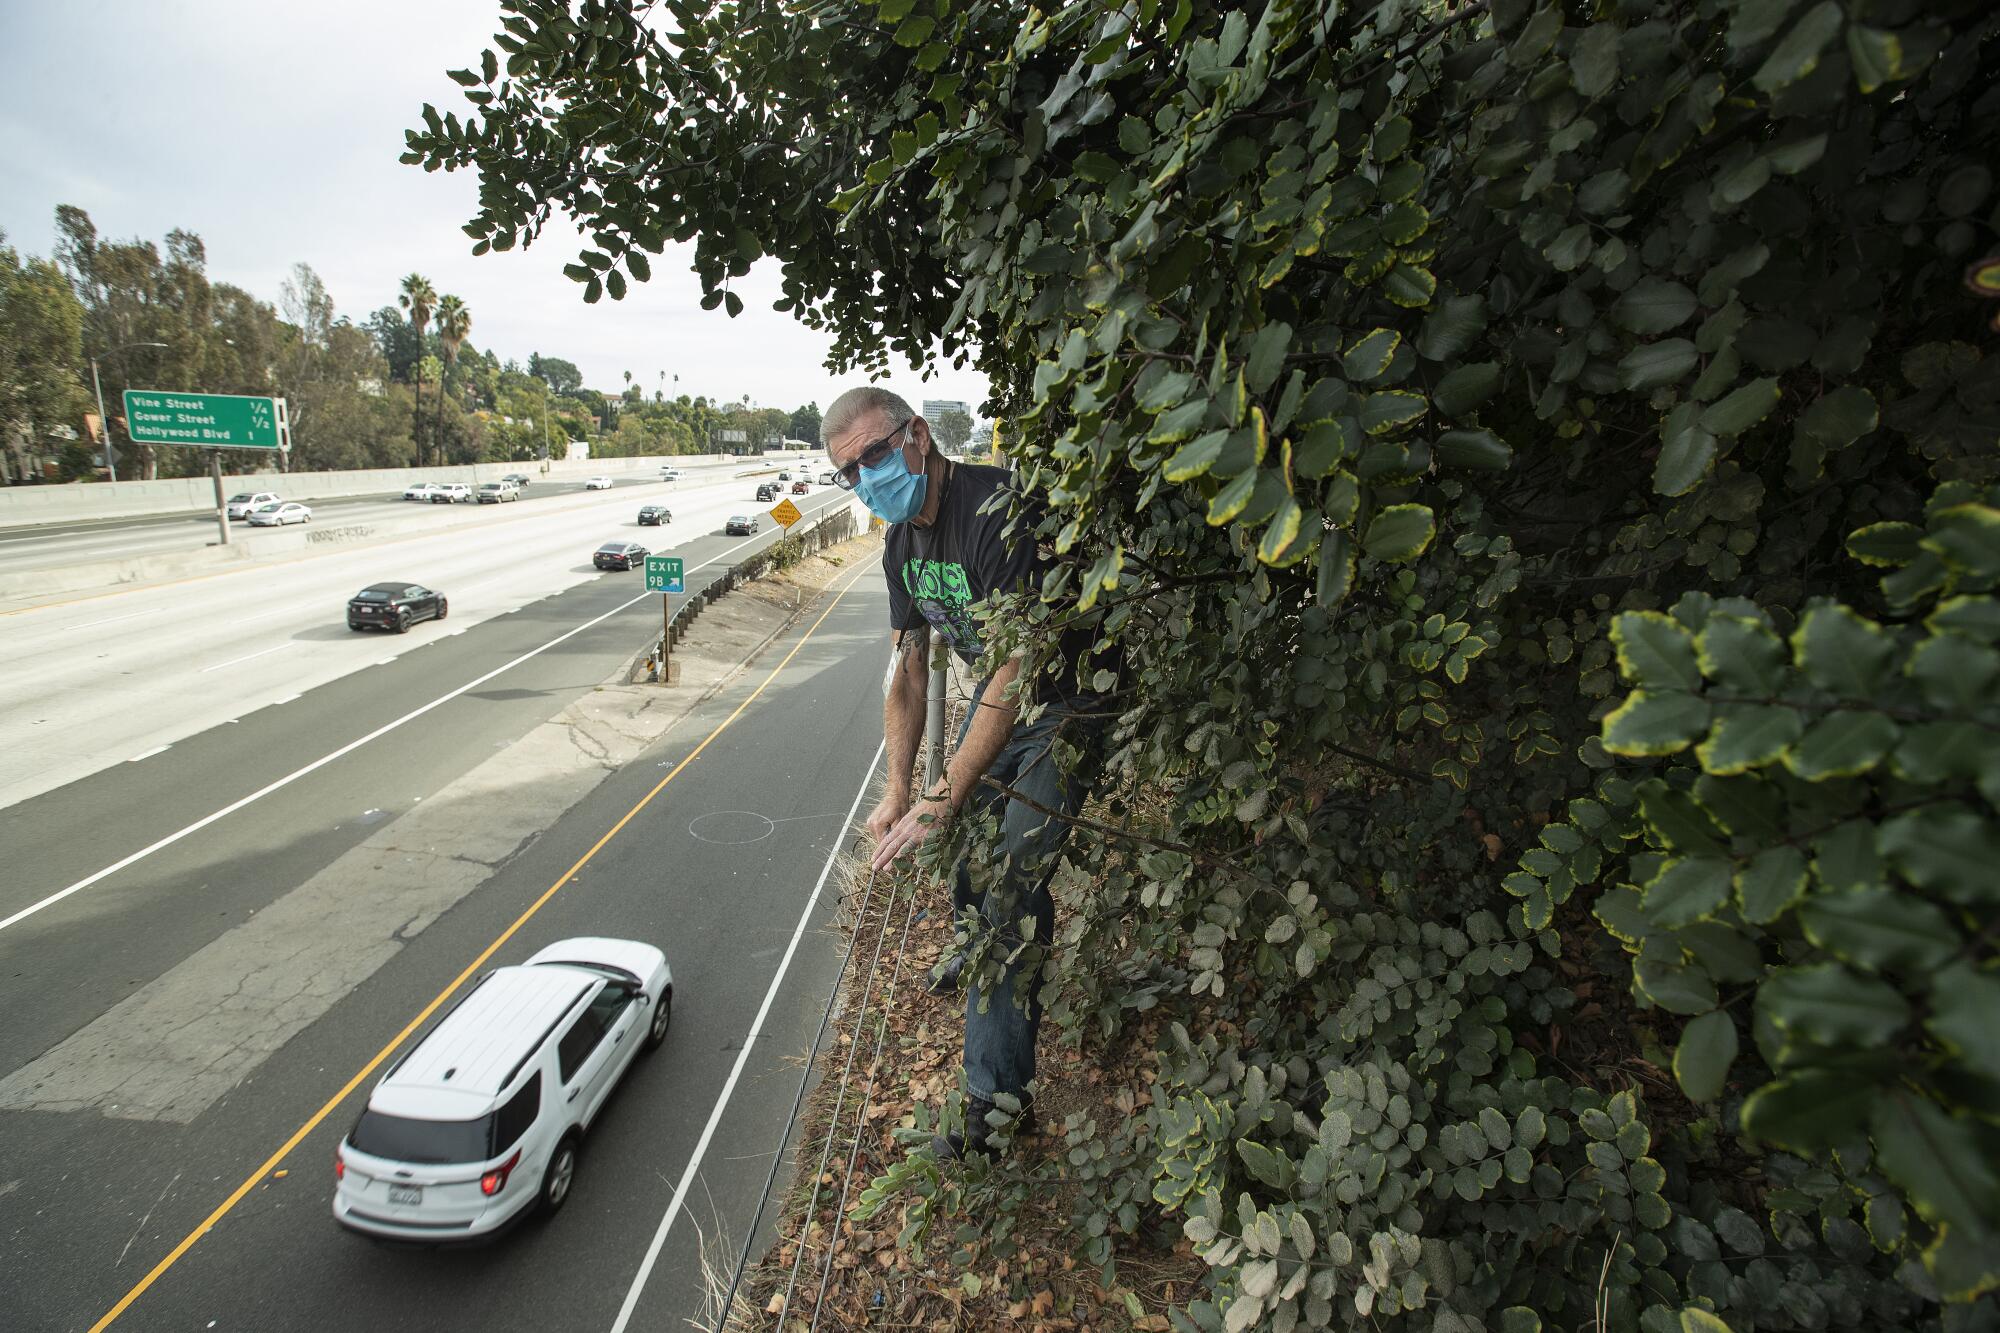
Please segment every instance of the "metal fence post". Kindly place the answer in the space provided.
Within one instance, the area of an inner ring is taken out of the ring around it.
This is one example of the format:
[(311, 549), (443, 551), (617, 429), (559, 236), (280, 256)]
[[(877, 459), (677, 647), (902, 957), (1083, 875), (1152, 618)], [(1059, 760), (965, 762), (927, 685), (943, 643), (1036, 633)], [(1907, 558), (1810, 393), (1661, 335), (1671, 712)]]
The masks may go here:
[(946, 720), (946, 654), (948, 650), (940, 637), (934, 644), (927, 699), (926, 750), (924, 789), (926, 793), (934, 790), (943, 775)]

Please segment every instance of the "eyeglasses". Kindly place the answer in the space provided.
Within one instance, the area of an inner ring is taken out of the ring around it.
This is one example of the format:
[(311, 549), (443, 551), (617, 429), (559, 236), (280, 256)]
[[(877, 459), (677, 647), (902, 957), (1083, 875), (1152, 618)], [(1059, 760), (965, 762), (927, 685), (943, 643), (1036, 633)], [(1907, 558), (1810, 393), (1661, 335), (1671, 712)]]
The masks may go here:
[(861, 469), (879, 466), (892, 450), (894, 440), (910, 427), (913, 418), (865, 447), (855, 460), (836, 470), (834, 476), (835, 484), (843, 489), (852, 490), (858, 483)]

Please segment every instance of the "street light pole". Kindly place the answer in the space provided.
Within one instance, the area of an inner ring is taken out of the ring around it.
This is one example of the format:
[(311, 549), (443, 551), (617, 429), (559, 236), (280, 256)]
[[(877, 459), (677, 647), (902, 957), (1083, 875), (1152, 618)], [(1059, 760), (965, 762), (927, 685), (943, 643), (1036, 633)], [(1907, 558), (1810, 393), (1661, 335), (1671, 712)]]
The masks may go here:
[[(104, 433), (105, 455), (110, 481), (115, 482), (117, 478), (115, 452), (109, 419), (105, 408), (96, 356), (92, 356), (90, 360), (93, 374), (93, 383), (99, 411), (100, 427)], [(107, 352), (107, 357), (137, 347), (166, 348), (167, 344), (154, 341), (141, 341), (122, 345)]]
[(105, 455), (110, 481), (115, 482), (117, 478), (115, 453), (108, 416), (106, 413), (97, 362), (97, 357), (90, 357), (97, 403), (99, 410), (99, 428), (103, 432)]

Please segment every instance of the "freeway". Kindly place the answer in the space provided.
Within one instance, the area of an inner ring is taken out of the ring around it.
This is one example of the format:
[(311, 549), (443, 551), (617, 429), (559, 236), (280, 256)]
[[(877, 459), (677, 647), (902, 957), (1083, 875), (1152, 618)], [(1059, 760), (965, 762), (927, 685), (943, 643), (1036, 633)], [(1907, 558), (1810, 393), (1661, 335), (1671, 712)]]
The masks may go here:
[[(883, 591), (866, 565), (657, 742), (590, 777), (592, 786), (551, 820), (536, 817), (552, 777), (533, 746), (558, 709), (580, 707), (643, 639), (658, 610), (621, 575), (588, 578), (516, 610), (196, 735), (140, 765), (118, 765), (0, 811), (0, 843), (16, 871), (0, 890), (0, 913), (93, 863), (104, 863), (402, 717), (378, 739), (0, 932), (0, 1272), (7, 1329), (610, 1328), (669, 1209), (681, 1202), (631, 1326), (678, 1327), (698, 1302), (700, 1248), (740, 1242), (838, 957), (827, 934), (834, 888), (817, 893), (877, 773)], [(563, 1215), (478, 1251), (436, 1253), (381, 1249), (336, 1230), (329, 1215), (332, 1148), (397, 1036), (475, 965), (519, 961), (550, 941), (574, 934), (628, 935), (661, 943), (676, 969), (676, 1027), (665, 1048), (634, 1071), (591, 1136), (577, 1186)]]
[[(117, 539), (161, 528), (203, 543), (214, 538), (216, 517), (211, 509), (199, 511), (81, 519), (0, 528), (0, 551), (11, 556), (24, 547), (70, 537)], [(416, 502), (406, 501), (398, 491), (306, 499), (318, 519), (372, 517), (416, 510)], [(582, 481), (547, 481), (535, 479), (522, 492), (520, 504), (582, 491)], [(627, 488), (662, 485), (650, 478), (615, 478), (614, 483)], [(261, 488), (285, 495), (284, 476), (273, 474)], [(232, 536), (244, 531), (242, 523), (232, 521)]]
[[(90, 595), (0, 614), (0, 752), (9, 756), (0, 778), (0, 809), (116, 764), (150, 761), (162, 748), (354, 672), (373, 667), (598, 576), (590, 553), (605, 540), (634, 540), (662, 553), (684, 549), (691, 570), (737, 545), (720, 534), (724, 518), (735, 513), (763, 514), (750, 481), (688, 482), (578, 494), (545, 503), (487, 506), (471, 525), (339, 547), (309, 557), (244, 565), (166, 585)], [(344, 623), (344, 601), (362, 586), (385, 579), (412, 579), (445, 593), (450, 607), (446, 622), (420, 624), (409, 636), (351, 632)], [(669, 504), (674, 520), (664, 527), (639, 527), (635, 516), (641, 502)], [(849, 498), (833, 488), (820, 488), (796, 501), (808, 515)]]
[[(197, 551), (216, 542), (216, 521), (213, 509), (194, 512), (82, 519), (0, 528), (0, 575), (102, 561)], [(408, 519), (448, 526), (472, 509), (515, 512), (586, 493), (583, 481), (535, 480), (521, 491), (519, 501), (485, 506), (404, 501), (399, 492), (304, 499), (318, 527)], [(789, 455), (783, 461), (746, 459), (691, 465), (681, 480), (666, 483), (653, 477), (612, 477), (614, 492), (632, 505), (653, 501), (671, 503), (673, 495), (718, 484), (742, 470), (789, 468)], [(231, 541), (256, 549), (282, 530), (251, 527), (242, 521), (231, 521)], [(274, 475), (258, 488), (285, 495), (284, 477)]]

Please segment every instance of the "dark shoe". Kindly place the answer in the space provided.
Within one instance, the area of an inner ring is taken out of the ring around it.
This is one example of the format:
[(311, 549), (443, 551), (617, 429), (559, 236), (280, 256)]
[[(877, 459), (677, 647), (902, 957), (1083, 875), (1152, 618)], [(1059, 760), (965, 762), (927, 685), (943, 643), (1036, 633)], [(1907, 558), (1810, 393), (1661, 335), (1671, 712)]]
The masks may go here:
[(962, 953), (954, 952), (934, 966), (929, 975), (927, 986), (928, 993), (934, 996), (946, 996), (957, 992), (966, 957)]
[(940, 1161), (960, 1161), (973, 1154), (992, 1155), (995, 1141), (1005, 1132), (1015, 1142), (1036, 1132), (1036, 1120), (1033, 1105), (1026, 1107), (1004, 1128), (996, 1128), (988, 1123), (988, 1115), (996, 1110), (993, 1103), (977, 1098), (967, 1100), (964, 1128), (936, 1134), (932, 1141), (933, 1154)]

